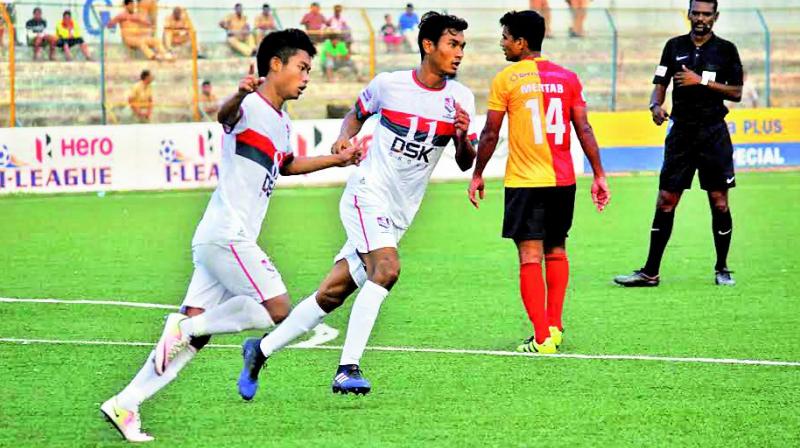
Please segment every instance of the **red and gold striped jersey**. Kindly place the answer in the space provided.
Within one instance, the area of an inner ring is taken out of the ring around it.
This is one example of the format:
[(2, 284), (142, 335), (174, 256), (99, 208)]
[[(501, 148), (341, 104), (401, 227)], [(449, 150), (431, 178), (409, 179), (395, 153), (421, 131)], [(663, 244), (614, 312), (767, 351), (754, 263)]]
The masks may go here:
[(509, 155), (506, 168), (505, 187), (535, 187), (566, 186), (575, 184), (575, 175), (570, 150), (572, 107), (585, 107), (581, 84), (576, 74), (543, 58), (528, 58), (512, 64), (497, 74), (492, 83), (488, 104), (488, 109), (508, 113), (509, 139)]

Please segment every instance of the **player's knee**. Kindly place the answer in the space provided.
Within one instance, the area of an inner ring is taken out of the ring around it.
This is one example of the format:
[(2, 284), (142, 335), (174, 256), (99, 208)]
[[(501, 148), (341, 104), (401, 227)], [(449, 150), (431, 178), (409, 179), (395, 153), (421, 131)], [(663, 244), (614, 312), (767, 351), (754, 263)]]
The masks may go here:
[(661, 194), (657, 202), (657, 209), (662, 212), (667, 213), (674, 212), (678, 202), (678, 200), (676, 196), (669, 194)]
[(346, 297), (342, 288), (335, 285), (329, 286), (322, 285), (317, 292), (316, 297), (317, 302), (321, 309), (328, 313), (334, 310), (343, 304)]
[(211, 337), (209, 334), (205, 336), (195, 336), (191, 337), (190, 341), (190, 345), (198, 351), (200, 350), (210, 341)]
[(378, 262), (375, 268), (372, 280), (373, 282), (382, 286), (388, 289), (399, 279), (400, 273), (400, 263), (398, 259), (394, 258), (387, 258)]
[(713, 203), (712, 208), (714, 212), (720, 214), (724, 214), (728, 213), (729, 209), (727, 201), (722, 200), (718, 200)]

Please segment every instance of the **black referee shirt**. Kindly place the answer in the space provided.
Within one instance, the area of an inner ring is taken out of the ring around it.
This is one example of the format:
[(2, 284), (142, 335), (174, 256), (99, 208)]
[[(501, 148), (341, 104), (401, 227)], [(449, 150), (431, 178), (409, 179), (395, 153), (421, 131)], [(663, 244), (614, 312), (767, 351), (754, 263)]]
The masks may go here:
[[(665, 45), (659, 66), (657, 67), (653, 83), (668, 86), (675, 74), (681, 71), (683, 65), (710, 81), (735, 86), (743, 86), (743, 69), (737, 48), (733, 43), (714, 35), (700, 47), (696, 47), (690, 34), (671, 38)], [(702, 85), (684, 87), (675, 87), (672, 92), (673, 106), (671, 117), (677, 123), (708, 123), (722, 121), (729, 111), (724, 105), (724, 96)]]

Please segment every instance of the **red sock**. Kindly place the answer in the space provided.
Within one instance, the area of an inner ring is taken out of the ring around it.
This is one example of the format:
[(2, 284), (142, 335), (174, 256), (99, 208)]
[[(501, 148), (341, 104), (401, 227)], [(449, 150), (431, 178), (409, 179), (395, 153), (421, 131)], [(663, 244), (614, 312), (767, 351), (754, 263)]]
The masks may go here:
[(560, 253), (558, 254), (551, 254), (545, 256), (546, 266), (547, 300), (547, 313), (550, 326), (557, 326), (559, 330), (563, 330), (562, 316), (564, 299), (569, 278), (569, 263), (566, 254)]
[(534, 328), (536, 343), (542, 343), (549, 336), (549, 332), (545, 301), (545, 286), (542, 271), (541, 263), (526, 263), (521, 265), (520, 270), (520, 289), (523, 301), (525, 307), (529, 318)]

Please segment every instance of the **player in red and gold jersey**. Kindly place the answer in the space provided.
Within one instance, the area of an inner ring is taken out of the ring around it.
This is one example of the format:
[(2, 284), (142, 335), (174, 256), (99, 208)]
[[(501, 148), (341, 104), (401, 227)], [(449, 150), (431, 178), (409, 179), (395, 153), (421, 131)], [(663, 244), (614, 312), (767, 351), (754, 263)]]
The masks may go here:
[[(596, 141), (587, 117), (587, 110), (580, 82), (576, 74), (541, 57), (541, 46), (545, 31), (545, 20), (534, 11), (512, 12), (502, 16), (500, 23), (503, 27), (501, 44), (507, 60), (513, 62), (494, 78), (489, 96), (487, 120), (480, 139), (476, 166), (469, 189), (469, 197), (476, 209), (484, 195), (484, 182), (482, 174), (497, 145), (499, 131), (505, 115), (509, 117), (509, 154), (505, 177), (505, 211), (502, 237), (513, 239), (518, 249), (520, 264), (520, 288), (523, 302), (534, 329), (534, 335), (516, 349), (523, 352), (556, 353), (563, 336), (562, 311), (569, 274), (569, 268), (565, 246), (567, 235), (572, 223), (576, 186), (570, 146), (572, 125), (595, 175), (591, 190), (593, 202), (600, 212), (609, 203), (610, 195)], [(542, 260), (546, 266), (546, 278), (542, 272)]]

